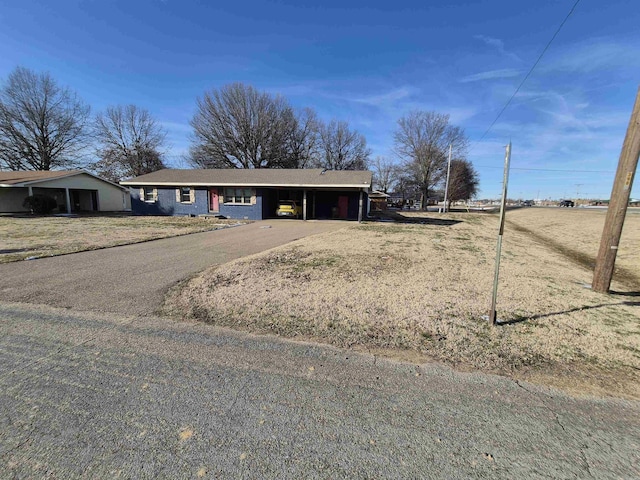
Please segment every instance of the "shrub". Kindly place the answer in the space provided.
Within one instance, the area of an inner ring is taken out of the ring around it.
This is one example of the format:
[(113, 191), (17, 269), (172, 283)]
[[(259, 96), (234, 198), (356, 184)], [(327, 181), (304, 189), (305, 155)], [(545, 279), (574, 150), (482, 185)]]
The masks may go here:
[(26, 197), (23, 203), (23, 207), (30, 209), (32, 213), (39, 214), (48, 214), (52, 212), (57, 206), (57, 201), (52, 197), (47, 195), (41, 194), (37, 194), (30, 196)]

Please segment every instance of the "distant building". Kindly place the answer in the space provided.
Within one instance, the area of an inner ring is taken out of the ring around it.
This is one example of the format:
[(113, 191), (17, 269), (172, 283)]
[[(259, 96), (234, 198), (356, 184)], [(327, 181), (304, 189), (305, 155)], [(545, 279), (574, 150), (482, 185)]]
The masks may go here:
[(29, 212), (29, 209), (23, 206), (25, 199), (29, 196), (38, 194), (46, 195), (55, 199), (58, 207), (53, 211), (59, 213), (99, 212), (128, 211), (132, 208), (128, 189), (83, 170), (72, 170), (70, 171), (0, 171), (0, 213), (14, 213)]

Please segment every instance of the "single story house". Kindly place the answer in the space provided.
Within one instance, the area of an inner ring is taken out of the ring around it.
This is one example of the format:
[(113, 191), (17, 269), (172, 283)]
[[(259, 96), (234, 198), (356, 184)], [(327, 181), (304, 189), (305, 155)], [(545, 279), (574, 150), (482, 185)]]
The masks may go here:
[(387, 210), (388, 200), (391, 196), (381, 191), (374, 190), (369, 194), (370, 206), (370, 211), (375, 211), (382, 212)]
[(295, 200), (302, 208), (302, 219), (331, 218), (362, 220), (368, 201), (367, 197), (372, 181), (372, 173), (368, 171), (338, 171), (318, 169), (207, 169), (195, 170), (165, 169), (120, 182), (130, 189), (132, 210), (135, 214), (150, 215), (220, 215), (228, 218), (257, 220), (275, 217), (279, 200)]
[(26, 197), (37, 194), (47, 195), (55, 199), (58, 205), (57, 211), (66, 213), (85, 212), (102, 212), (127, 211), (131, 209), (130, 197), (128, 189), (83, 170), (69, 170), (65, 171), (0, 171), (0, 213), (17, 213), (30, 211), (22, 205)]

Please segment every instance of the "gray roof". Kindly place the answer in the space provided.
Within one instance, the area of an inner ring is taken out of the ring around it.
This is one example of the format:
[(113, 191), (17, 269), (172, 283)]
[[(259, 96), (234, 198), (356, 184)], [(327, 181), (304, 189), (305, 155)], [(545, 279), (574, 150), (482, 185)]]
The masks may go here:
[(60, 179), (80, 175), (87, 175), (103, 182), (110, 184), (123, 190), (127, 190), (124, 187), (84, 170), (61, 170), (59, 171), (0, 171), (0, 186), (7, 187), (24, 187), (56, 179)]
[(66, 177), (83, 173), (81, 170), (73, 170), (69, 171), (0, 171), (0, 184), (15, 186), (22, 186), (22, 184), (33, 183), (50, 180), (56, 178)]
[(355, 171), (345, 170), (339, 171), (316, 169), (208, 169), (194, 170), (164, 169), (120, 182), (121, 185), (132, 186), (224, 186), (279, 187), (340, 188), (370, 188), (372, 180), (372, 171)]

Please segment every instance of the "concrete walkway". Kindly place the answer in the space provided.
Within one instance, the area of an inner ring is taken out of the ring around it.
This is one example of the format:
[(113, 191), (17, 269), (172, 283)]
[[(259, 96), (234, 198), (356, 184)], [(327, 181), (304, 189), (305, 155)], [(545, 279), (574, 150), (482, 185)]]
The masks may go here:
[(346, 226), (346, 222), (334, 221), (316, 221), (275, 220), (258, 222), (237, 227), (100, 250), (0, 265), (0, 298), (4, 301), (10, 301), (41, 304), (73, 309), (143, 315), (154, 313), (160, 305), (167, 289), (179, 281), (211, 266), (276, 247), (307, 236), (335, 230)]

